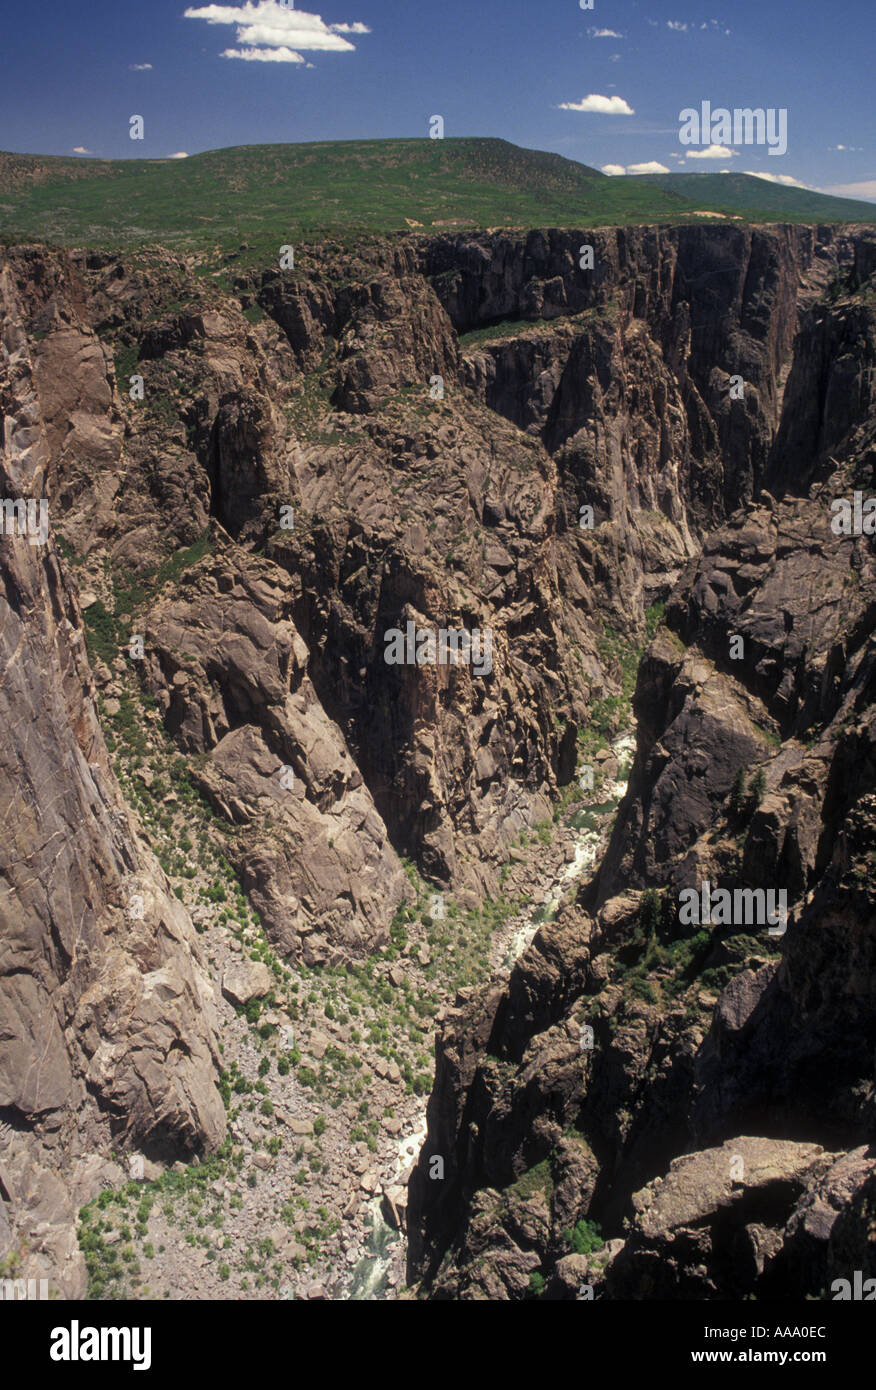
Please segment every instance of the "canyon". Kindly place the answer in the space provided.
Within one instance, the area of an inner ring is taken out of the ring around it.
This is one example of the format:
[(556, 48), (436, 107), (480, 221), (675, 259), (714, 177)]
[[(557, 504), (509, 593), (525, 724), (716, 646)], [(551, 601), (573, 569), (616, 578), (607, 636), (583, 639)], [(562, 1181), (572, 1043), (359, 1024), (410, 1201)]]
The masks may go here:
[[(375, 1297), (440, 1299), (821, 1297), (834, 1279), (876, 1276), (874, 908), (874, 561), (867, 534), (836, 534), (832, 502), (876, 487), (876, 233), (871, 226), (738, 224), (365, 235), (298, 243), (288, 270), (240, 251), (217, 259), (155, 246), (116, 252), (8, 243), (0, 261), (0, 493), (48, 501), (48, 538), (0, 537), (0, 706), (3, 712), (0, 938), (0, 1271), (51, 1282), (60, 1295), (345, 1298), (363, 1286), (376, 1203), (404, 1238)], [(787, 896), (787, 928), (678, 921), (680, 896), (702, 886)], [(489, 633), (490, 661), (387, 663), (387, 633)], [(623, 737), (636, 731), (626, 794), (608, 810)], [(581, 830), (593, 832), (592, 853), (575, 858)]]

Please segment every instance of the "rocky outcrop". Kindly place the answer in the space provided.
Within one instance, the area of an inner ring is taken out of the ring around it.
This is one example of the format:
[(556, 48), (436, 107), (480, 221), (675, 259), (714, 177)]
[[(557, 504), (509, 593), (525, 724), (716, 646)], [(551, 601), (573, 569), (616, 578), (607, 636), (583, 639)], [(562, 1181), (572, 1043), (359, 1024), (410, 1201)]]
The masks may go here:
[[(839, 533), (831, 503), (871, 484), (875, 430), (869, 381), (872, 307), (850, 279), (845, 298), (831, 290), (833, 319), (863, 326), (846, 372), (860, 384), (849, 415), (832, 414), (830, 454), (817, 450), (808, 496), (761, 496), (706, 537), (701, 554), (685, 565), (640, 667), (635, 700), (639, 741), (631, 780), (600, 870), (554, 926), (542, 929), (504, 990), (485, 992), (449, 1018), (439, 1043), (427, 1141), (409, 1190), (410, 1270), (434, 1297), (552, 1297), (574, 1297), (574, 1280), (587, 1273), (598, 1297), (820, 1297), (837, 1262), (829, 1241), (840, 1210), (849, 1223), (846, 1247), (860, 1252), (869, 1239), (868, 1192), (876, 1036), (872, 895), (869, 887), (874, 798), (872, 641), (876, 576), (868, 537)], [(691, 922), (680, 913), (682, 892), (706, 883), (746, 894), (742, 915)], [(564, 1148), (574, 1140), (595, 1157), (563, 1230), (550, 1205), (562, 1177)], [(787, 893), (787, 932), (771, 941), (767, 918), (752, 916), (755, 892)], [(540, 1187), (543, 1225), (524, 1229), (515, 1213), (518, 1191)], [(782, 424), (764, 476), (779, 490), (788, 465), (782, 446), (793, 434)], [(793, 360), (806, 363), (819, 307), (806, 304)], [(567, 1253), (590, 1240), (594, 1221), (610, 1241), (600, 1254)], [(428, 1154), (445, 1154), (447, 1182), (429, 1182)], [(736, 1191), (726, 1160), (741, 1153), (749, 1176)], [(746, 1145), (765, 1161), (765, 1184), (752, 1180)], [(795, 412), (797, 396), (789, 381), (784, 409)]]
[[(0, 1123), (6, 1124), (0, 1240), (42, 1240), (14, 1195), (31, 1183), (58, 1216), (51, 1254), (82, 1282), (66, 1242), (71, 1208), (52, 1186), (63, 1162), (83, 1191), (104, 1180), (93, 1162), (112, 1139), (160, 1158), (212, 1148), (225, 1127), (214, 1078), (214, 1008), (188, 918), (121, 799), (98, 727), (82, 610), (107, 717), (159, 716), (191, 788), (211, 806), (216, 839), (280, 953), (308, 967), (353, 963), (386, 942), (406, 893), (401, 854), (470, 908), (500, 889), (502, 864), (522, 829), (549, 818), (579, 754), (618, 730), (644, 636), (666, 612), (638, 673), (639, 744), (630, 788), (600, 872), (519, 961), (507, 986), (457, 1000), (440, 1039), (426, 1153), (443, 1157), (443, 1180), (418, 1166), (408, 1196), (411, 1275), (442, 1298), (571, 1296), (577, 1281), (643, 1290), (646, 1231), (633, 1198), (674, 1164), (748, 1136), (843, 1156), (862, 1147), (872, 1120), (872, 906), (866, 871), (874, 824), (871, 634), (874, 586), (869, 542), (831, 530), (830, 499), (873, 482), (872, 236), (855, 230), (727, 227), (460, 234), (296, 248), (295, 271), (266, 267), (202, 276), (190, 261), (155, 249), (131, 264), (109, 254), (14, 247), (2, 265), (4, 485), (15, 495), (49, 498), (52, 533), (44, 545), (3, 538), (3, 702), (9, 730), (6, 877), (10, 912), (0, 957)], [(706, 1297), (726, 1286), (713, 1236), (728, 1209), (748, 1232), (751, 1278), (787, 1277), (811, 1288), (836, 1255), (805, 1203), (830, 1178), (819, 1157), (787, 1179), (763, 1178), (740, 1203), (708, 1180), (708, 1212), (666, 1216), (667, 1265), (678, 1288), (697, 1284), (684, 1244), (694, 1229)], [(702, 881), (789, 893), (789, 927), (782, 949), (764, 930), (681, 929), (677, 895)], [(489, 661), (387, 662), (387, 637), (410, 628), (478, 633)], [(871, 1195), (835, 1171), (844, 1221), (841, 1250), (859, 1249)], [(223, 1010), (272, 1006), (266, 968), (229, 980)]]
[(673, 1161), (665, 1178), (658, 1178), (633, 1197), (633, 1214), (627, 1239), (606, 1270), (606, 1295), (612, 1298), (692, 1298), (741, 1297), (755, 1288), (766, 1264), (779, 1256), (785, 1224), (795, 1222), (797, 1201), (811, 1202), (810, 1192), (830, 1168), (832, 1158), (817, 1145), (739, 1136), (721, 1148), (690, 1154)]
[(625, 1242), (617, 1242), (598, 1274), (600, 1293), (609, 1299), (713, 1299), (752, 1295), (762, 1300), (831, 1297), (834, 1277), (853, 1283), (856, 1269), (864, 1279), (873, 1267), (873, 1237), (864, 1219), (874, 1182), (874, 1155), (864, 1147), (848, 1154), (832, 1155), (815, 1144), (739, 1136), (719, 1147), (675, 1159), (665, 1177), (658, 1178), (633, 1197), (633, 1212)]
[[(96, 717), (79, 604), (65, 580), (50, 527), (46, 537), (5, 534), (0, 545), (0, 704), (6, 735), (0, 781), (4, 833), (1, 853), (4, 890), (0, 931), (0, 1126), (3, 1142), (0, 1176), (0, 1263), (13, 1256), (22, 1277), (50, 1277), (61, 1294), (82, 1294), (84, 1268), (73, 1239), (69, 1174), (110, 1141), (166, 1156), (208, 1150), (222, 1141), (226, 1117), (215, 1085), (216, 1053), (213, 1001), (189, 918), (130, 819), (115, 782)], [(51, 480), (49, 435), (29, 358), (22, 306), (8, 265), (0, 272), (2, 453), (0, 488), (4, 499), (44, 497)], [(95, 354), (80, 358), (85, 379), (91, 379)], [(59, 388), (66, 402), (71, 383), (66, 379)]]
[[(55, 408), (82, 423), (60, 453), (56, 480), (65, 538), (79, 556), (107, 553), (114, 568), (149, 576), (170, 550), (202, 537), (211, 516), (247, 550), (262, 544), (298, 586), (292, 617), (310, 653), (309, 676), (328, 717), (337, 723), (397, 851), (410, 854), (431, 877), (479, 892), (496, 890), (495, 862), (570, 775), (575, 736), (593, 702), (613, 696), (619, 671), (599, 645), (604, 623), (632, 645), (647, 605), (663, 597), (708, 530), (749, 497), (763, 478), (776, 427), (798, 303), (811, 303), (830, 269), (859, 268), (861, 238), (827, 229), (725, 227), (477, 234), (363, 240), (353, 252), (333, 245), (296, 247), (295, 270), (240, 271), (232, 297), (160, 251), (135, 269), (97, 252), (42, 265), (38, 251), (16, 251), (19, 278), (28, 277), (28, 324), (46, 336), (34, 345), (47, 419)], [(408, 623), (491, 632), (495, 666), (488, 678), (385, 666), (385, 633)], [(459, 344), (457, 336), (501, 319), (530, 321), (494, 339)], [(58, 357), (74, 349), (82, 359), (54, 407)], [(581, 239), (594, 248), (594, 270), (580, 268)], [(743, 378), (743, 399), (730, 398), (730, 376)], [(142, 401), (126, 389), (131, 376), (142, 379)], [(294, 530), (278, 528), (284, 510), (295, 514)]]
[(308, 652), (292, 620), (294, 587), (288, 575), (270, 562), (234, 552), (218, 530), (215, 551), (187, 573), (178, 588), (152, 608), (146, 627), (146, 683), (155, 696), (166, 725), (182, 749), (196, 757), (191, 776), (226, 823), (244, 832), (229, 836), (226, 851), (271, 937), (287, 955), (302, 953), (309, 964), (323, 961), (340, 948), (355, 952), (372, 950), (388, 939), (389, 924), (404, 894), (405, 877), (370, 795), (336, 726), (327, 718), (308, 676)]

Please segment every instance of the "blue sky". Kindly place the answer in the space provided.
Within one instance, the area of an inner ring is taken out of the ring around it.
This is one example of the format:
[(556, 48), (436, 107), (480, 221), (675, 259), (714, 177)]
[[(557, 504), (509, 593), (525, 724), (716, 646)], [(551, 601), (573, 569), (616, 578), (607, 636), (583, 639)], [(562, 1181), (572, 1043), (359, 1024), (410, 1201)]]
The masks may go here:
[[(284, 6), (276, 0), (186, 6), (185, 0), (94, 0), (74, 4), (43, 0), (6, 17), (0, 63), (0, 148), (20, 152), (156, 158), (239, 144), (427, 135), (429, 116), (443, 115), (446, 135), (493, 135), (530, 148), (550, 150), (618, 174), (656, 166), (679, 171), (752, 171), (876, 201), (875, 0), (738, 0), (722, 8), (707, 0), (594, 0), (594, 9), (581, 9), (580, 0), (339, 0)], [(780, 108), (788, 111), (788, 153), (771, 157), (764, 146), (701, 148), (695, 158), (679, 141), (679, 113), (706, 100), (714, 106)], [(129, 139), (129, 117), (144, 116), (144, 141)]]

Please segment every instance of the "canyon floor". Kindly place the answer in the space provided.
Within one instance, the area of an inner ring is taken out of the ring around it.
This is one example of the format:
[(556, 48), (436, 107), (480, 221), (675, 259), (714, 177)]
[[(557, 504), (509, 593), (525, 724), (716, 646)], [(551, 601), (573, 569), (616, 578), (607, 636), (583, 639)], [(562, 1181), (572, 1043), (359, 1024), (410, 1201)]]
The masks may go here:
[[(593, 788), (565, 796), (554, 818), (521, 835), (502, 870), (502, 896), (482, 912), (460, 910), (450, 893), (437, 892), (408, 864), (409, 892), (393, 926), (391, 946), (359, 966), (304, 970), (282, 964), (250, 916), (226, 860), (210, 851), (209, 823), (198, 836), (191, 803), (161, 789), (161, 778), (173, 756), (154, 720), (145, 758), (136, 772), (120, 760), (119, 778), (130, 804), (137, 805), (159, 855), (194, 835), (199, 843), (172, 886), (190, 907), (219, 1004), (223, 1086), (229, 1096), (229, 1130), (222, 1150), (194, 1166), (179, 1164), (165, 1171), (140, 1155), (119, 1156), (102, 1174), (109, 1186), (78, 1214), (93, 1297), (198, 1299), (275, 1297), (300, 1299), (393, 1298), (403, 1291), (406, 1272), (406, 1186), (424, 1138), (436, 1032), (450, 1004), (460, 1005), (482, 981), (502, 981), (543, 922), (553, 918), (604, 849), (630, 767), (634, 738), (623, 734), (598, 765)], [(272, 972), (270, 1002), (248, 1012), (223, 994), (232, 979), (242, 995), (259, 981), (246, 979), (253, 963)]]

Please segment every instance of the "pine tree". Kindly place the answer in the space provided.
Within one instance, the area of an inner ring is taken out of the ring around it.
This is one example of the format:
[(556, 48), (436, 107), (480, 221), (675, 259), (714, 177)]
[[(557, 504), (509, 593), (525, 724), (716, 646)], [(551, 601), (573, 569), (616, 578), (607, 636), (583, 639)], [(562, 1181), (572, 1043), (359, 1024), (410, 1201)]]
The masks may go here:
[(749, 792), (753, 800), (755, 807), (759, 806), (764, 797), (766, 782), (764, 768), (760, 768), (751, 780), (749, 784)]
[(730, 803), (732, 812), (736, 815), (741, 815), (745, 807), (745, 771), (744, 767), (740, 766), (735, 775), (730, 796)]

